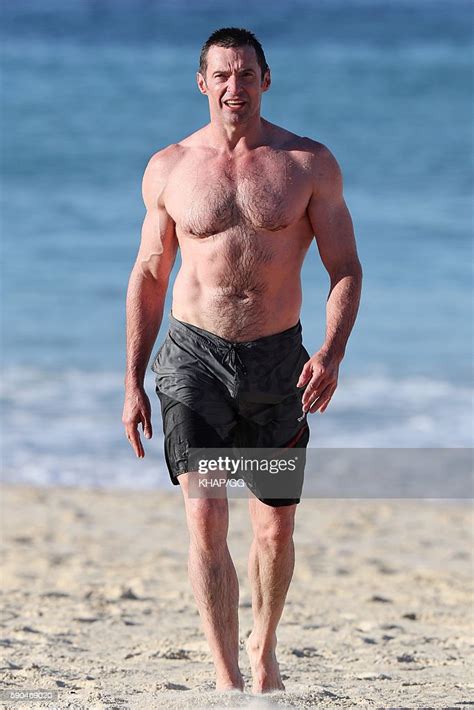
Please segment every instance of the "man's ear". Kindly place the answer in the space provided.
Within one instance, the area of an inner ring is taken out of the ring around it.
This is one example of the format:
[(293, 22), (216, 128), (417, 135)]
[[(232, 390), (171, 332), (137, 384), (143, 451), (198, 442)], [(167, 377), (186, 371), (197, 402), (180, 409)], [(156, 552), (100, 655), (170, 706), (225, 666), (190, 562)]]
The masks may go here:
[(270, 69), (268, 68), (265, 73), (262, 82), (262, 90), (263, 92), (267, 91), (270, 87), (271, 83), (271, 76)]
[(200, 72), (196, 72), (196, 79), (199, 90), (202, 94), (206, 95), (207, 93), (207, 86), (205, 80), (205, 79)]

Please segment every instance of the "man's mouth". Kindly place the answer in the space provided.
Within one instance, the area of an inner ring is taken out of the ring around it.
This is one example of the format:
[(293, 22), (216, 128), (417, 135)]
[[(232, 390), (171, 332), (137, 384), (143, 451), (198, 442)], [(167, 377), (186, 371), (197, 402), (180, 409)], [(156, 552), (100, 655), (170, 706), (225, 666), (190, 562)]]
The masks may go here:
[(237, 108), (243, 106), (245, 103), (245, 101), (241, 100), (226, 100), (228, 101), (224, 101), (225, 105), (230, 106), (228, 107), (233, 107)]

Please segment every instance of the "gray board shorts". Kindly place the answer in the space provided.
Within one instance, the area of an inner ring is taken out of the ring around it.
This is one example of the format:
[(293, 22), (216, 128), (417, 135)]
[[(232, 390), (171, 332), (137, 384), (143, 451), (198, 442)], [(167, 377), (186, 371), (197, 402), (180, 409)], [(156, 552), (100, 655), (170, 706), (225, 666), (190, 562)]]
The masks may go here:
[(155, 372), (156, 392), (160, 400), (163, 426), (165, 459), (172, 484), (179, 485), (178, 475), (195, 470), (190, 467), (190, 449), (261, 449), (303, 449), (298, 454), (299, 463), (295, 472), (285, 471), (285, 475), (294, 477), (290, 480), (291, 497), (261, 496), (258, 487), (246, 480), (247, 487), (263, 502), (274, 507), (299, 503), (303, 482), (306, 450), (310, 433), (306, 415), (302, 411), (302, 399), (304, 388), (295, 387), (301, 371), (310, 356), (303, 346), (301, 322), (282, 332), (245, 342), (233, 342), (191, 324), (178, 320), (170, 313), (168, 332), (150, 367)]

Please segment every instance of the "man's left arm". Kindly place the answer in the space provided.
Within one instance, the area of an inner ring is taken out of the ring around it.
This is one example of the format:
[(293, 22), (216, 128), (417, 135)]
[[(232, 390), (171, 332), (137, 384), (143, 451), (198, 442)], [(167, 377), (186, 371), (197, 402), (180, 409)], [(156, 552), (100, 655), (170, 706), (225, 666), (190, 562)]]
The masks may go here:
[(339, 366), (344, 356), (347, 342), (355, 321), (359, 306), (362, 278), (362, 270), (357, 251), (352, 220), (343, 195), (343, 179), (338, 163), (330, 151), (324, 145), (318, 144), (318, 149), (314, 151), (313, 174), (313, 192), (307, 210), (321, 259), (330, 277), (330, 287), (326, 308), (326, 334), (324, 343), (305, 365), (298, 380), (298, 387), (306, 386), (302, 399), (303, 411), (324, 413), (337, 387)]

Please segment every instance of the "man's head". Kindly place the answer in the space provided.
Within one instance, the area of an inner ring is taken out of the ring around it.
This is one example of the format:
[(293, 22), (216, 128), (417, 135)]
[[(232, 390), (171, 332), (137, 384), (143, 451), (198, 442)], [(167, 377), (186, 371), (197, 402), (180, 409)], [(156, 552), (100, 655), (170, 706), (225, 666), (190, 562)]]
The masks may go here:
[(248, 121), (253, 116), (260, 111), (261, 96), (270, 86), (270, 71), (261, 45), (255, 35), (248, 30), (236, 28), (223, 28), (214, 32), (203, 45), (200, 56), (200, 64), (196, 79), (201, 93), (208, 96), (212, 119), (234, 124)]
[(245, 29), (239, 28), (222, 28), (212, 33), (203, 46), (200, 53), (199, 72), (205, 79), (206, 77), (208, 62), (207, 58), (210, 47), (214, 46), (218, 46), (227, 48), (250, 47), (254, 48), (257, 60), (261, 70), (261, 80), (263, 81), (266, 72), (269, 68), (267, 64), (263, 49), (259, 41), (253, 33)]

